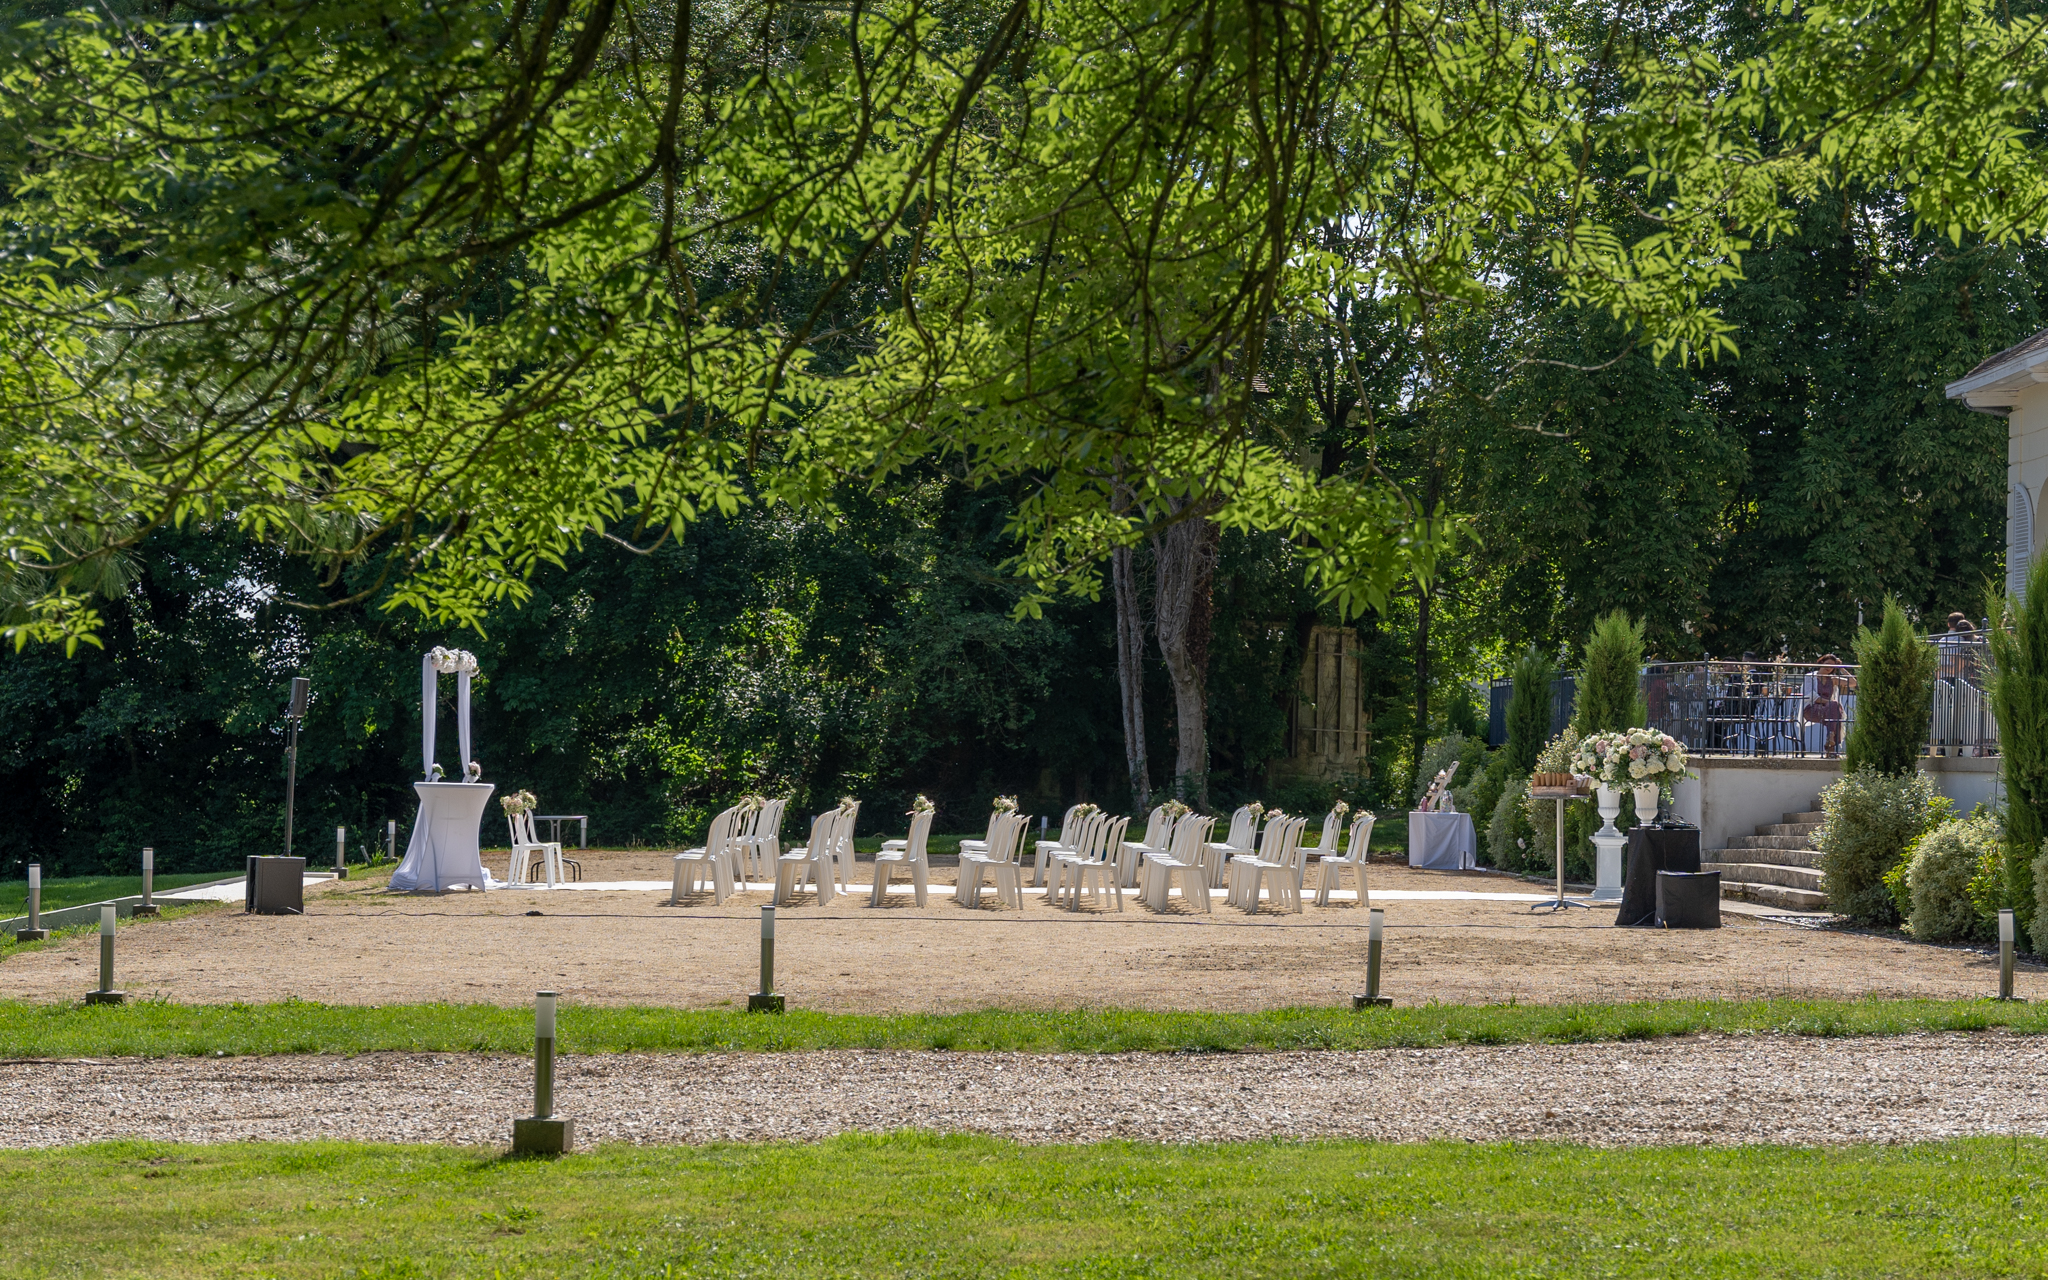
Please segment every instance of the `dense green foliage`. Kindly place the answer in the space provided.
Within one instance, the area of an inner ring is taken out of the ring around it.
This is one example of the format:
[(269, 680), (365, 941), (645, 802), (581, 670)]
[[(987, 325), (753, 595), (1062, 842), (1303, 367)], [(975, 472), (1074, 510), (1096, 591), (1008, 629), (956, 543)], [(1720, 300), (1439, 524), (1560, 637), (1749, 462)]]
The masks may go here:
[[(830, 1014), (795, 1009), (776, 1019), (733, 1010), (563, 1005), (558, 1026), (564, 1052), (786, 1052), (839, 1049), (1053, 1052), (1258, 1052), (1279, 1050), (1416, 1048), (1458, 1044), (1567, 1043), (1651, 1039), (1704, 1033), (1851, 1036), (2004, 1028), (2023, 1034), (2048, 1034), (2048, 1008), (1967, 1001), (1769, 999), (1553, 1005), (1400, 1005), (1362, 1017), (1349, 1008), (1297, 1008), (1244, 1013), (1085, 1009), (1047, 1011), (993, 1010), (956, 1014)], [(12, 1058), (456, 1051), (522, 1052), (531, 1048), (530, 1008), (439, 1004), (368, 1006), (303, 1003), (215, 1006), (144, 1002), (115, 1007), (0, 1001), (0, 1055)]]
[(1998, 875), (2001, 833), (1997, 823), (1988, 817), (1953, 819), (1931, 830), (1916, 842), (1907, 880), (1912, 908), (1907, 925), (1916, 940), (1943, 943), (1985, 939), (1995, 936), (1992, 921), (1985, 919), (1971, 893), (1973, 882)]
[(2031, 930), (2036, 953), (2048, 954), (2048, 916), (2036, 917), (2032, 911), (2037, 900), (2048, 900), (2048, 881), (2040, 881), (2033, 873), (2034, 854), (2048, 838), (2048, 559), (2039, 559), (2030, 567), (2024, 600), (2008, 601), (1993, 587), (1985, 595), (1991, 618), (1999, 620), (1988, 636), (1991, 665), (1987, 692), (2000, 736), (2000, 776), (2006, 790), (2005, 832), (2010, 845), (2006, 866), (2010, 879), (2006, 895), (2023, 928)]
[(1887, 775), (1867, 766), (1847, 774), (1821, 792), (1823, 824), (1815, 839), (1830, 909), (1871, 925), (1897, 924), (1903, 914), (1886, 877), (1904, 862), (1914, 842), (1932, 826), (1949, 818), (1953, 802), (1937, 794), (1932, 776), (1916, 771)]
[(1889, 775), (1914, 771), (1927, 744), (1933, 687), (1938, 661), (1937, 650), (1918, 636), (1895, 597), (1887, 595), (1879, 630), (1859, 627), (1853, 643), (1857, 671), (1855, 718), (1844, 744), (1844, 769), (1851, 774), (1866, 767)]
[[(2026, 9), (1819, 4), (1785, 12), (1712, 4), (1659, 13), (1409, 5), (1300, 12), (1180, 3), (1133, 35), (1091, 7), (638, 10), (606, 4), (432, 12), (400, 0), (266, 0), (227, 11), (127, 4), (0, 33), (0, 627), (106, 645), (68, 665), (34, 647), (0, 665), (0, 864), (126, 869), (147, 842), (173, 867), (219, 866), (279, 843), (282, 684), (300, 670), (316, 681), (302, 770), (301, 833), (409, 815), (411, 663), (427, 644), (457, 642), (485, 657), (479, 749), (491, 779), (536, 790), (546, 810), (592, 812), (602, 840), (670, 842), (741, 790), (868, 795), (874, 815), (919, 789), (964, 812), (1002, 789), (1044, 806), (1122, 796), (1111, 620), (1090, 593), (1107, 548), (1132, 545), (1151, 584), (1154, 539), (1189, 519), (1218, 526), (1214, 591), (1191, 606), (1206, 685), (1210, 800), (1397, 803), (1427, 738), (1467, 723), (1463, 686), (1627, 609), (1659, 656), (1840, 647), (1861, 602), (1895, 594), (1921, 618), (1967, 604), (1997, 560), (2003, 425), (1943, 399), (1940, 384), (2037, 327), (2048, 266), (2035, 246), (2031, 122), (2044, 70)], [(1302, 778), (1289, 767), (1296, 670), (1308, 633), (1360, 614), (1358, 673), (1368, 740), (1357, 778)], [(1509, 764), (1460, 770), (1466, 803), (1487, 817), (1548, 736), (1548, 689), (1510, 725)], [(1173, 701), (1156, 657), (1143, 673), (1154, 777), (1172, 777)], [(1404, 94), (1377, 95), (1374, 69), (1399, 65)]]
[(414, 1277), (905, 1276), (1293, 1278), (1308, 1275), (1752, 1277), (1764, 1274), (1982, 1277), (2036, 1275), (2048, 1259), (2040, 1234), (2018, 1227), (2038, 1215), (2048, 1143), (2000, 1137), (1914, 1146), (1589, 1148), (1567, 1144), (1311, 1142), (1022, 1144), (974, 1135), (846, 1135), (815, 1144), (612, 1145), (554, 1160), (500, 1159), (472, 1148), (327, 1142), (195, 1146), (138, 1141), (0, 1154), (0, 1215), (14, 1275), (106, 1274)]
[(1596, 620), (1586, 641), (1576, 687), (1572, 726), (1580, 738), (1598, 732), (1621, 732), (1646, 725), (1649, 713), (1641, 689), (1645, 622), (1631, 622), (1625, 610), (1618, 609)]
[(1505, 748), (1510, 766), (1517, 773), (1525, 775), (1535, 769), (1537, 758), (1550, 734), (1551, 704), (1551, 685), (1555, 675), (1555, 665), (1532, 644), (1526, 647), (1515, 663), (1513, 674), (1513, 688), (1507, 711), (1507, 736)]

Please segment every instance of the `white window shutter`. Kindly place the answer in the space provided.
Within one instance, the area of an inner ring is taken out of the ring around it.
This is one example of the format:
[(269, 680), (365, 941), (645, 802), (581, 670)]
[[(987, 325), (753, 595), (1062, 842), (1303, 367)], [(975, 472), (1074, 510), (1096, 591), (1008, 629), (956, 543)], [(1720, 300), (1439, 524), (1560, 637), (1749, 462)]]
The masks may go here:
[(2015, 481), (2011, 486), (2009, 496), (2007, 566), (2007, 594), (2016, 603), (2023, 603), (2033, 541), (2033, 502), (2026, 486)]

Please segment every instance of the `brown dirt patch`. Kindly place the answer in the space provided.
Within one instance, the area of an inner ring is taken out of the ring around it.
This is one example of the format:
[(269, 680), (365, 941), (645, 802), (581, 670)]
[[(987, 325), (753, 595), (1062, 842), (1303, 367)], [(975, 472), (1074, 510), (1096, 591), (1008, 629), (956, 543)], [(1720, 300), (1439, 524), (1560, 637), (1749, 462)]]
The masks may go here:
[[(300, 998), (340, 1003), (455, 1002), (524, 1003), (541, 987), (587, 1003), (708, 1006), (734, 1003), (757, 985), (760, 891), (667, 907), (665, 891), (496, 892), (420, 896), (388, 894), (379, 875), (312, 891), (304, 918), (249, 917), (230, 907), (122, 930), (118, 982), (133, 995), (200, 1003)], [(939, 895), (919, 910), (905, 890), (871, 909), (865, 888), (824, 907), (806, 901), (780, 911), (777, 983), (795, 1006), (838, 1011), (911, 1011), (1099, 1006), (1232, 1010), (1343, 1003), (1364, 985), (1366, 913), (1354, 904), (1252, 917), (1218, 904), (1215, 913), (1152, 914), (1129, 899), (1124, 913), (1069, 912), (1028, 896), (1023, 912), (967, 908)], [(1384, 989), (1403, 1004), (1802, 996), (1985, 996), (1996, 990), (1994, 957), (1885, 937), (1796, 927), (1730, 915), (1719, 932), (1617, 930), (1610, 910), (1533, 916), (1523, 902), (1382, 900), (1389, 924)], [(97, 940), (88, 936), (13, 956), (0, 966), (0, 998), (59, 1000), (80, 997), (96, 978)], [(1395, 865), (1374, 867), (1373, 888), (1529, 892), (1541, 889), (1503, 876), (1412, 871)], [(587, 879), (667, 879), (668, 860), (658, 852), (581, 851)], [(2048, 974), (2028, 966), (2019, 976), (2019, 995), (2048, 999)]]

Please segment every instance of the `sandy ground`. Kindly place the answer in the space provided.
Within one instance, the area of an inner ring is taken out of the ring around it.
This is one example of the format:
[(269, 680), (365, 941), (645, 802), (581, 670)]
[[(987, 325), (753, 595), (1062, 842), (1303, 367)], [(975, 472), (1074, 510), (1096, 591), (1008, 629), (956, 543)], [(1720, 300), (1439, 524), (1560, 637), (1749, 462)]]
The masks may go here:
[[(229, 907), (121, 930), (117, 982), (133, 996), (208, 1003), (296, 998), (344, 1003), (447, 1001), (523, 1004), (544, 987), (586, 1004), (730, 1005), (757, 987), (759, 911), (768, 894), (756, 889), (713, 907), (708, 896), (671, 907), (665, 891), (496, 892), (393, 896), (377, 878), (346, 881), (310, 893), (305, 917), (251, 917)], [(806, 900), (779, 911), (777, 984), (793, 1006), (838, 1011), (921, 1011), (1098, 1006), (1233, 1010), (1344, 1003), (1365, 984), (1366, 912), (1354, 904), (1250, 916), (1217, 903), (1215, 914), (1150, 912), (1129, 899), (1125, 912), (1070, 912), (1028, 897), (1023, 911), (968, 908), (936, 894), (922, 910), (902, 890), (880, 908), (868, 907), (865, 863), (859, 892), (822, 906)], [(1975, 997), (1995, 991), (1995, 959), (1989, 954), (1727, 915), (1720, 931), (1615, 930), (1611, 910), (1533, 916), (1524, 902), (1383, 900), (1388, 926), (1383, 989), (1401, 1003), (1537, 1002), (1766, 995)], [(77, 999), (96, 982), (97, 938), (82, 936), (0, 962), (0, 998)], [(1374, 866), (1373, 889), (1529, 892), (1540, 887), (1484, 873), (1417, 872), (1396, 864)], [(667, 879), (668, 859), (657, 854), (583, 852), (589, 880)], [(2019, 973), (2019, 995), (2048, 999), (2048, 974), (2029, 966)]]
[[(1598, 1145), (1901, 1142), (1984, 1134), (2048, 1134), (2048, 1040), (1982, 1033), (1846, 1040), (1714, 1036), (1640, 1044), (1538, 1045), (1404, 1051), (1105, 1056), (844, 1052), (743, 1055), (595, 1055), (558, 1061), (557, 1112), (577, 1121), (579, 1143), (813, 1139), (849, 1131), (979, 1131), (1031, 1142), (1309, 1138), (1560, 1140)], [(34, 1147), (118, 1137), (205, 1142), (321, 1138), (506, 1145), (513, 1117), (531, 1113), (529, 1062), (499, 1055), (378, 1053), (346, 1058), (328, 1056), (0, 1063), (0, 1095), (10, 1100), (0, 1146)]]

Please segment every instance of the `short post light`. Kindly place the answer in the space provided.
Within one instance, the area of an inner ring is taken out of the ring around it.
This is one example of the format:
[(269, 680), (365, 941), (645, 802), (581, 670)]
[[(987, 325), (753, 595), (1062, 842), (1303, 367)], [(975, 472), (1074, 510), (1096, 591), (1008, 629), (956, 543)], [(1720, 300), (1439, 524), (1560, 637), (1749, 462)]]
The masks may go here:
[(2013, 909), (2000, 909), (1998, 922), (1999, 954), (1999, 1001), (2024, 1002), (2023, 998), (2014, 996), (2015, 937), (2015, 919)]
[(749, 995), (748, 1008), (750, 1012), (767, 1012), (782, 1013), (785, 1009), (784, 997), (775, 991), (774, 974), (775, 908), (772, 904), (762, 907), (761, 926), (761, 966), (760, 991)]
[(1364, 995), (1353, 995), (1353, 1009), (1361, 1009), (1392, 1006), (1392, 998), (1380, 995), (1380, 985), (1383, 925), (1384, 915), (1383, 909), (1375, 907), (1369, 911), (1367, 990)]
[(514, 1120), (513, 1154), (563, 1154), (573, 1150), (574, 1124), (572, 1119), (553, 1116), (554, 1057), (556, 1034), (557, 992), (540, 990), (535, 996), (535, 1116)]
[(40, 926), (41, 869), (39, 864), (31, 864), (28, 868), (29, 897), (27, 907), (28, 927), (17, 931), (17, 942), (39, 941), (47, 939), (49, 931)]
[(345, 880), (349, 877), (345, 858), (346, 848), (346, 826), (337, 826), (336, 831), (335, 864), (335, 871), (337, 879)]
[(141, 850), (142, 864), (142, 903), (134, 909), (133, 915), (140, 917), (154, 917), (160, 915), (160, 909), (153, 903), (153, 847), (146, 847)]
[(100, 936), (100, 984), (98, 990), (87, 993), (86, 1000), (87, 1005), (106, 1004), (118, 1005), (125, 1002), (125, 993), (114, 988), (114, 951), (117, 908), (111, 903), (101, 907)]
[(387, 820), (387, 860), (395, 860), (396, 826), (396, 820)]

